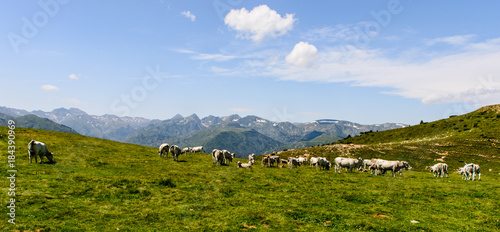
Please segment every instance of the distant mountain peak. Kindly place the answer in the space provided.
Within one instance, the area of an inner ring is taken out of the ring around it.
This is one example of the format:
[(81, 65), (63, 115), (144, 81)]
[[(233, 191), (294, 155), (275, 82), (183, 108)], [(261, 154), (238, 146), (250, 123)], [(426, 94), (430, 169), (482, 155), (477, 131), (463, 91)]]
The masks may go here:
[(231, 115), (223, 117), (222, 118), (223, 121), (237, 121), (241, 119), (241, 118), (238, 114), (234, 114), (232, 115)]
[(189, 116), (186, 118), (198, 121), (200, 121), (200, 118), (195, 114), (193, 114)]
[(182, 115), (178, 114), (177, 114), (172, 118), (170, 119), (173, 120), (183, 120), (184, 118)]
[(88, 114), (84, 111), (77, 108), (70, 108), (69, 111), (70, 112), (75, 115), (86, 115)]

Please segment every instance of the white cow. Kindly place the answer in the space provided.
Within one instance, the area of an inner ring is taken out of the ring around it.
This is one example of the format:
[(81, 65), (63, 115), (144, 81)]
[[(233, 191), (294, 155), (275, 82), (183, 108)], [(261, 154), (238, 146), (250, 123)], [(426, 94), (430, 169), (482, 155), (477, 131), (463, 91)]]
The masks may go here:
[(198, 153), (196, 152), (205, 153), (204, 148), (203, 150), (203, 146), (199, 146), (195, 147), (192, 147), (190, 150), (190, 154), (193, 153)]
[(431, 170), (429, 171), (433, 173), (433, 176), (438, 177), (444, 177), (444, 175), (445, 173), (447, 178), (448, 176), (448, 165), (445, 163), (438, 163), (428, 168)]
[(191, 154), (191, 148), (190, 147), (186, 147), (181, 150), (181, 154), (187, 154), (189, 151), (190, 156)]
[(302, 165), (306, 163), (307, 161), (307, 157), (298, 157), (299, 165)]
[(39, 156), (41, 161), (40, 160), (40, 164), (43, 163), (43, 156), (46, 156), (49, 161), (50, 162), (54, 162), (52, 161), (53, 157), (53, 153), (49, 152), (46, 146), (43, 142), (35, 141), (36, 140), (31, 140), (28, 145), (29, 159), (31, 164), (33, 155), (36, 163), (38, 163), (37, 158), (37, 156)]
[(377, 161), (379, 160), (383, 160), (381, 159), (365, 159), (364, 161), (363, 159), (364, 169), (366, 169), (366, 167), (369, 167)]
[(174, 161), (178, 161), (178, 158), (181, 153), (181, 149), (176, 145), (172, 145), (169, 150), (170, 153), (172, 154), (173, 158)]
[(247, 168), (251, 169), (252, 168), (251, 165), (252, 167), (251, 163), (241, 163), (239, 160), (237, 163), (237, 167), (240, 168)]
[(252, 166), (253, 165), (255, 164), (255, 154), (250, 154), (249, 156), (248, 154), (249, 162)]
[(316, 166), (317, 165), (320, 158), (316, 157), (311, 157), (310, 160), (310, 167)]
[(160, 145), (159, 150), (159, 157), (162, 157), (162, 154), (165, 154), (164, 157), (168, 157), (169, 149), (169, 144), (165, 143), (164, 143)]
[(361, 157), (356, 159), (352, 158), (351, 158), (338, 157), (334, 159), (335, 165), (335, 171), (341, 172), (341, 168), (348, 168), (350, 173), (352, 173), (352, 169), (356, 169), (362, 165), (363, 165), (363, 160)]
[(370, 159), (366, 160), (363, 160), (364, 166), (364, 168), (365, 170), (367, 166), (369, 170), (370, 169), (372, 175), (373, 175), (375, 170), (376, 170), (375, 166), (372, 167), (372, 165), (376, 163), (378, 161), (383, 161), (383, 159)]
[(409, 164), (407, 162), (395, 161), (380, 160), (373, 164), (370, 168), (370, 169), (375, 168), (375, 175), (379, 175), (377, 174), (381, 172), (382, 174), (386, 172), (384, 171), (391, 170), (392, 172), (392, 176), (395, 177), (395, 172), (399, 172), (400, 175), (402, 175), (402, 171), (405, 167), (408, 171), (410, 168)]
[(476, 180), (475, 179), (476, 174), (478, 174), (478, 180), (481, 180), (480, 166), (476, 164), (471, 163), (469, 164), (466, 163), (464, 167), (462, 168), (461, 168), (463, 176), (463, 180), (465, 176), (467, 180), (470, 180), (472, 176), (472, 181)]

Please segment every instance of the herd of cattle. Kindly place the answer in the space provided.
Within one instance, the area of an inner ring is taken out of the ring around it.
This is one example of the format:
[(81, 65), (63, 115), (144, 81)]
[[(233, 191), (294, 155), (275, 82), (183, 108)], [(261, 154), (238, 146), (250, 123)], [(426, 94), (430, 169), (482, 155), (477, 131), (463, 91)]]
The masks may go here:
[[(300, 157), (288, 157), (288, 159), (284, 159), (274, 154), (262, 156), (261, 165), (271, 167), (275, 165), (284, 168), (287, 164), (290, 169), (297, 168), (308, 163), (310, 167), (317, 167), (315, 169), (328, 170), (334, 165), (335, 171), (340, 173), (345, 167), (351, 174), (354, 169), (365, 172), (370, 170), (373, 175), (383, 174), (389, 170), (394, 178), (397, 171), (401, 176), (404, 169), (411, 170), (409, 163), (405, 161), (392, 161), (380, 159), (373, 159), (351, 158), (339, 157), (335, 158), (333, 163), (329, 161), (324, 157), (311, 157), (307, 154)], [(180, 154), (205, 153), (203, 146), (193, 147), (188, 147), (181, 149), (176, 145), (170, 145), (165, 143), (160, 145), (158, 153), (160, 157), (168, 157), (169, 152), (172, 156), (174, 161), (178, 161)], [(40, 157), (40, 163), (43, 163), (43, 156), (47, 157), (48, 161), (53, 163), (53, 154), (49, 152), (45, 144), (39, 141), (31, 140), (28, 145), (28, 149), (30, 164), (33, 156), (37, 162), (37, 157)], [(211, 152), (213, 164), (222, 165), (228, 165), (235, 158), (235, 154), (225, 150), (215, 149)], [(481, 180), (480, 166), (472, 163), (467, 164), (463, 167), (459, 168), (457, 172), (462, 175), (462, 179), (467, 180), (475, 180), (476, 174)], [(448, 165), (445, 163), (439, 163), (427, 168), (436, 177), (448, 177)], [(237, 162), (237, 168), (252, 168), (252, 165), (255, 165), (255, 154), (249, 154), (247, 163)]]

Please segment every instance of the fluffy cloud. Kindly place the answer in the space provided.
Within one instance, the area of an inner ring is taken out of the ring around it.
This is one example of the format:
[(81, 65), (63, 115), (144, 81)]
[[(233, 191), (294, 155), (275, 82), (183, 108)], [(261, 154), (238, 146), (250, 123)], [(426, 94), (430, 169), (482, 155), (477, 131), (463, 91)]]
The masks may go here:
[(260, 5), (249, 11), (245, 8), (232, 10), (225, 16), (224, 23), (238, 32), (237, 37), (247, 39), (251, 39), (256, 42), (260, 42), (267, 37), (271, 37), (275, 38), (283, 35), (293, 29), (294, 23), (296, 21), (293, 14), (287, 14), (283, 17), (274, 10), (272, 10), (266, 5)]
[[(478, 103), (493, 99), (500, 100), (500, 77), (494, 75), (500, 72), (500, 66), (496, 65), (500, 57), (500, 38), (477, 43), (466, 43), (452, 53), (445, 51), (441, 53), (433, 52), (433, 56), (426, 61), (402, 60), (399, 56), (389, 57), (382, 51), (340, 47), (331, 48), (319, 54), (314, 67), (309, 69), (300, 69), (283, 65), (274, 67), (270, 75), (278, 77), (283, 80), (330, 82), (347, 82), (357, 86), (380, 87), (393, 89), (382, 93), (411, 98), (420, 99), (422, 103), (427, 104), (474, 102)], [(430, 48), (423, 47), (417, 57), (426, 56)]]
[(42, 85), (41, 88), (42, 90), (51, 92), (58, 91), (59, 91), (59, 88), (55, 86), (51, 85)]
[(465, 43), (445, 49), (439, 47), (437, 51), (431, 44), (417, 48), (390, 53), (386, 50), (372, 49), (362, 49), (352, 45), (342, 46), (325, 47), (318, 51), (314, 46), (304, 42), (296, 44), (292, 52), (282, 51), (275, 51), (273, 56), (259, 58), (255, 57), (250, 60), (244, 60), (232, 68), (222, 68), (212, 67), (212, 71), (220, 75), (245, 75), (273, 77), (283, 80), (302, 82), (343, 82), (355, 86), (377, 87), (386, 89), (381, 93), (419, 100), (424, 104), (465, 103), (476, 106), (496, 103), (500, 101), (500, 70), (498, 63), (500, 59), (500, 38), (492, 39), (474, 43), (465, 41), (457, 37), (453, 39), (444, 39), (450, 43)]
[(73, 80), (78, 80), (79, 79), (78, 75), (74, 74), (71, 74), (70, 73), (69, 78)]
[(310, 65), (315, 59), (317, 55), (318, 51), (316, 47), (306, 42), (300, 42), (294, 46), (294, 48), (291, 53), (287, 55), (285, 59), (288, 64), (290, 64), (301, 67), (306, 67)]
[(182, 15), (188, 18), (192, 21), (195, 21), (196, 17), (196, 16), (189, 11), (184, 11), (180, 13), (182, 14)]

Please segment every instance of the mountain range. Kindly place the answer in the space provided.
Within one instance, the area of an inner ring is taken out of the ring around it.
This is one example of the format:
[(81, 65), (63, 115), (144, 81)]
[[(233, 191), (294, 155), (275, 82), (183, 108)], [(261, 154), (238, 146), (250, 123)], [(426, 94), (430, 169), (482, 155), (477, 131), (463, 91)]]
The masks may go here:
[[(334, 142), (348, 136), (355, 136), (367, 131), (380, 131), (404, 127), (407, 125), (396, 123), (389, 123), (370, 125), (363, 125), (347, 121), (323, 119), (305, 123), (275, 122), (255, 116), (241, 117), (237, 114), (222, 117), (210, 115), (201, 119), (195, 114), (185, 117), (179, 114), (168, 120), (149, 119), (138, 117), (120, 117), (108, 114), (100, 116), (90, 115), (83, 111), (75, 108), (66, 109), (61, 108), (48, 112), (38, 110), (29, 112), (28, 111), (4, 107), (0, 107), (0, 119), (11, 117), (18, 118), (27, 117), (31, 121), (30, 128), (46, 129), (48, 128), (38, 128), (36, 124), (41, 123), (43, 118), (74, 130), (74, 132), (84, 135), (117, 141), (155, 147), (162, 143), (176, 144), (181, 147), (190, 146), (204, 146), (206, 152), (210, 152), (213, 148), (227, 149), (241, 156), (251, 153), (261, 154), (265, 152), (305, 147)], [(56, 130), (61, 131), (62, 127)]]

